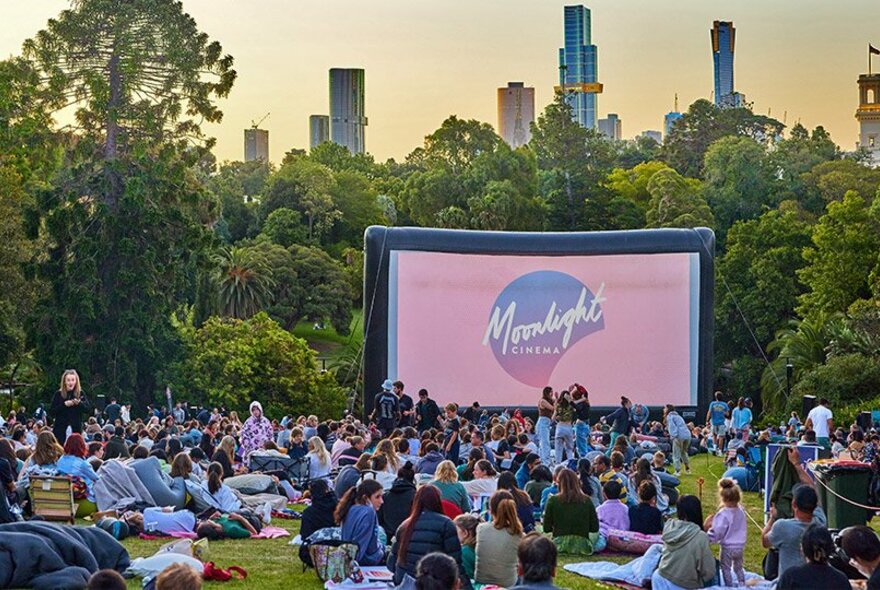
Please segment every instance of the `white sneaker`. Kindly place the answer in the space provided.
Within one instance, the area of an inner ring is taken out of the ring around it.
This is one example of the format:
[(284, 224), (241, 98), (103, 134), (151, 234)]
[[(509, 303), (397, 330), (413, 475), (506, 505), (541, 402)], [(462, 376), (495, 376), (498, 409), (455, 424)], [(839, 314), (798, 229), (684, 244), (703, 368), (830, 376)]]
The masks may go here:
[(267, 501), (258, 511), (258, 512), (264, 524), (270, 524), (271, 520), (272, 505)]
[(672, 474), (676, 477), (680, 477), (681, 475), (680, 471), (676, 471)]

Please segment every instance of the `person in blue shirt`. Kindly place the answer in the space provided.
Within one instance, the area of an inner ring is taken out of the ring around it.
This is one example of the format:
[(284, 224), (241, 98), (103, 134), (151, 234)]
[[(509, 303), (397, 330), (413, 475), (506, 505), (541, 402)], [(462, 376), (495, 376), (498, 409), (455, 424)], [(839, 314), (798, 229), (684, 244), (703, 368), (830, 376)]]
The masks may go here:
[(518, 487), (523, 490), (530, 480), (531, 471), (537, 466), (541, 464), (540, 457), (537, 453), (529, 453), (515, 474), (515, 477)]
[(719, 390), (714, 393), (715, 400), (709, 406), (706, 419), (706, 423), (711, 425), (712, 434), (715, 444), (716, 453), (719, 457), (723, 452), (724, 442), (726, 435), (726, 418), (730, 410), (728, 404), (722, 400), (722, 394)]
[(65, 442), (63, 455), (57, 462), (57, 469), (60, 474), (65, 475), (78, 477), (85, 483), (87, 490), (87, 499), (93, 503), (95, 500), (93, 485), (99, 479), (91, 465), (85, 459), (88, 453), (88, 449), (81, 434), (72, 432)]
[(748, 440), (750, 426), (753, 418), (751, 409), (747, 405), (747, 401), (742, 396), (738, 400), (737, 407), (733, 409), (731, 416), (733, 429), (738, 432), (743, 432), (743, 440)]
[(358, 547), (356, 562), (362, 566), (371, 566), (384, 565), (386, 551), (378, 536), (378, 519), (377, 512), (383, 502), (383, 488), (381, 483), (374, 479), (366, 479), (355, 488), (348, 490), (338, 504), (334, 516), (335, 521), (341, 528), (342, 541), (355, 543)]

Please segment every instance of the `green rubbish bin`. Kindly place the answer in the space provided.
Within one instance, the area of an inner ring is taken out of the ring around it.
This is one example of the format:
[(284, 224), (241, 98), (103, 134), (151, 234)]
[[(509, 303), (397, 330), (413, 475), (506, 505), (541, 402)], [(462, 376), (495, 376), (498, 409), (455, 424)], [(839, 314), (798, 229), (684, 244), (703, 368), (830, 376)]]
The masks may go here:
[[(850, 502), (867, 505), (868, 491), (871, 475), (870, 467), (846, 466), (837, 467), (832, 464), (821, 464), (816, 466), (816, 474), (821, 483), (816, 486), (820, 503), (826, 512), (829, 529), (841, 529), (856, 525), (866, 525), (868, 518), (868, 511)], [(847, 502), (839, 496), (852, 501)]]

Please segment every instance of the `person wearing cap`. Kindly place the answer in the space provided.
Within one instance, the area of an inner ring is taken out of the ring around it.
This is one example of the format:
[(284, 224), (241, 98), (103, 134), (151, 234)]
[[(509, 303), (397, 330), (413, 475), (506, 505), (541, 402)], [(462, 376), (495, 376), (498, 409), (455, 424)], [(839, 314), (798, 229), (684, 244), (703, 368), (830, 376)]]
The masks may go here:
[(271, 423), (264, 415), (262, 405), (257, 401), (253, 401), (249, 406), (250, 415), (242, 427), (240, 445), (242, 457), (246, 463), (251, 453), (262, 448), (267, 441), (272, 441), (274, 432)]
[(382, 391), (375, 395), (371, 418), (376, 424), (383, 436), (388, 436), (396, 427), (400, 418), (400, 412), (399, 399), (393, 392), (394, 385), (391, 379), (386, 379), (382, 385)]

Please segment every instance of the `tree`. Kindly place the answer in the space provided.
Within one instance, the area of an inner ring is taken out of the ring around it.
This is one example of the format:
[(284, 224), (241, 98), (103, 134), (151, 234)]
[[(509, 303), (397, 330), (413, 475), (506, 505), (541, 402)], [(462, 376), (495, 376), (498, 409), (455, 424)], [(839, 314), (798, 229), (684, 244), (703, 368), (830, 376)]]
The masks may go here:
[(306, 220), (307, 236), (310, 241), (319, 242), (340, 216), (340, 212), (335, 206), (330, 193), (335, 183), (333, 172), (328, 168), (303, 156), (292, 159), (286, 163), (270, 178), (265, 197), (261, 203), (260, 210), (264, 219), (277, 208), (285, 207), (302, 212)]
[(349, 279), (341, 263), (333, 259), (324, 251), (316, 247), (296, 245), (286, 248), (267, 242), (262, 242), (244, 249), (247, 257), (261, 261), (270, 272), (273, 280), (271, 293), (266, 299), (263, 309), (286, 329), (292, 331), (301, 320), (320, 321), (329, 320), (339, 334), (348, 334), (351, 320), (352, 292), (349, 285)]
[(712, 227), (714, 223), (712, 213), (704, 198), (700, 195), (700, 184), (697, 180), (684, 178), (675, 171), (670, 169), (656, 172), (648, 183), (647, 189), (651, 197), (646, 214), (647, 227)]
[(316, 368), (315, 354), (303, 339), (298, 338), (282, 328), (263, 312), (248, 320), (210, 318), (201, 329), (187, 328), (181, 330), (186, 352), (172, 370), (171, 383), (175, 391), (186, 399), (206, 404), (245, 410), (252, 399), (259, 397), (267, 415), (304, 414), (313, 413), (324, 416), (340, 416), (345, 406), (345, 396), (332, 373), (322, 373)]
[(704, 195), (713, 213), (716, 223), (715, 227), (722, 250), (724, 245), (727, 231), (734, 222), (756, 218), (764, 211), (775, 206), (771, 189), (772, 177), (765, 161), (764, 148), (753, 139), (747, 137), (727, 136), (718, 140), (711, 145), (706, 152), (704, 164)]
[(418, 157), (427, 165), (431, 167), (440, 167), (454, 174), (462, 174), (480, 154), (491, 152), (501, 143), (501, 139), (494, 131), (491, 125), (474, 120), (462, 120), (453, 115), (446, 119), (436, 131), (426, 137), (423, 151)]
[(287, 248), (294, 244), (305, 244), (308, 238), (307, 233), (307, 228), (302, 224), (300, 212), (284, 207), (272, 211), (269, 215), (264, 223), (260, 234), (264, 236), (272, 242)]
[(233, 247), (222, 249), (215, 259), (217, 266), (217, 293), (220, 315), (238, 319), (247, 319), (266, 307), (271, 298), (274, 282), (271, 269), (256, 251), (248, 248)]
[(222, 216), (228, 230), (231, 242), (235, 243), (242, 239), (255, 236), (258, 226), (257, 211), (260, 198), (266, 188), (268, 179), (273, 170), (271, 165), (259, 159), (248, 162), (233, 161), (221, 164), (217, 173), (207, 177), (207, 185), (211, 192), (218, 197), (222, 206)]
[(193, 300), (196, 271), (204, 262), (211, 237), (206, 228), (219, 218), (219, 202), (200, 185), (197, 167), (210, 141), (203, 138), (197, 121), (220, 122), (222, 115), (214, 100), (228, 95), (235, 78), (231, 57), (201, 32), (179, 2), (168, 0), (79, 0), (24, 45), (25, 55), (37, 68), (45, 88), (61, 93), (75, 113), (76, 124), (66, 148), (64, 173), (56, 175), (49, 190), (41, 191), (35, 207), (48, 247), (38, 260), (38, 275), (48, 284), (37, 307), (32, 330), (37, 359), (46, 370), (47, 388), (54, 387), (63, 368), (79, 368), (90, 393), (130, 397), (133, 391), (140, 406), (148, 402), (159, 387), (156, 374), (177, 352), (180, 340), (169, 319), (180, 303)]
[(334, 173), (334, 184), (330, 191), (330, 195), (334, 206), (338, 210), (339, 214), (326, 238), (327, 243), (335, 244), (335, 252), (339, 252), (346, 247), (362, 245), (364, 232), (369, 225), (383, 224), (385, 219), (379, 205), (378, 196), (367, 177), (360, 172), (350, 169)]
[[(798, 297), (806, 291), (795, 272), (807, 264), (801, 252), (810, 245), (811, 228), (797, 208), (771, 210), (754, 220), (736, 222), (728, 234), (728, 248), (718, 260), (718, 272), (725, 280), (716, 282), (715, 324), (716, 328), (716, 354), (719, 359), (730, 360), (744, 354), (760, 357), (762, 351), (787, 321), (794, 319)], [(757, 345), (752, 337), (752, 332), (757, 340)]]
[(732, 135), (751, 138), (763, 144), (779, 136), (784, 128), (782, 123), (772, 118), (754, 114), (748, 108), (719, 108), (706, 99), (699, 99), (692, 104), (684, 115), (676, 122), (664, 143), (662, 152), (665, 161), (683, 175), (691, 177), (701, 177), (703, 168), (705, 154), (711, 144), (723, 137)]
[(648, 183), (654, 174), (662, 170), (672, 170), (664, 162), (656, 161), (652, 161), (639, 164), (629, 169), (615, 168), (609, 175), (605, 184), (610, 190), (618, 196), (636, 204), (644, 211), (648, 208), (651, 196), (647, 189)]
[(868, 276), (876, 271), (880, 246), (880, 227), (875, 213), (870, 210), (864, 198), (854, 191), (848, 191), (841, 202), (828, 203), (826, 214), (821, 217), (814, 229), (812, 237), (813, 246), (804, 250), (804, 257), (809, 264), (798, 272), (799, 279), (810, 289), (800, 299), (799, 312), (804, 318), (819, 313), (844, 312), (856, 299), (867, 299), (872, 295)]
[[(557, 93), (554, 100), (532, 126), (532, 137), (529, 146), (535, 153), (539, 169), (545, 172), (541, 181), (541, 192), (548, 204), (546, 229), (559, 230), (597, 229), (608, 222), (603, 206), (611, 196), (603, 185), (603, 181), (612, 168), (615, 155), (613, 145), (594, 130), (583, 128), (572, 119), (572, 109), (562, 93)], [(588, 199), (599, 205), (588, 212), (587, 207)]]
[(815, 166), (807, 173), (802, 174), (800, 179), (803, 184), (804, 200), (808, 203), (813, 205), (813, 210), (817, 213), (821, 213), (829, 202), (842, 200), (848, 191), (854, 191), (867, 201), (872, 201), (880, 181), (880, 170), (876, 170), (852, 160), (847, 159), (822, 162)]

